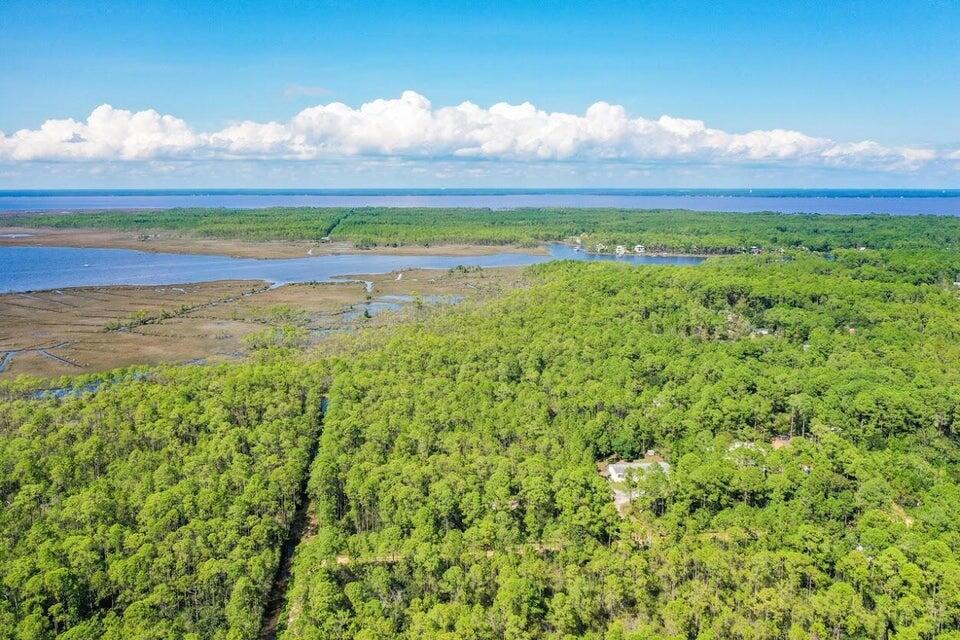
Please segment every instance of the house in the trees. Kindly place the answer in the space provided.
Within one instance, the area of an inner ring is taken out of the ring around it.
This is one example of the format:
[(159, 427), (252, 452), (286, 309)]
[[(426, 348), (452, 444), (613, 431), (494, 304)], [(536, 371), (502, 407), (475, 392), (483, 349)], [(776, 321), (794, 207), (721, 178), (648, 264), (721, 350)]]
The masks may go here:
[(734, 440), (727, 448), (727, 452), (732, 452), (743, 449), (748, 450), (755, 451), (759, 450), (759, 446), (755, 442), (749, 441), (742, 441)]
[(607, 466), (605, 474), (611, 483), (614, 497), (614, 502), (618, 511), (623, 514), (632, 501), (642, 494), (639, 490), (630, 488), (630, 484), (632, 480), (641, 478), (645, 474), (658, 469), (665, 473), (669, 473), (671, 465), (655, 452), (651, 450), (642, 459), (634, 461), (623, 461), (612, 463)]
[(624, 245), (617, 245), (615, 249), (615, 253), (617, 257), (623, 257), (626, 253), (626, 249)]
[(792, 436), (783, 434), (784, 435), (779, 435), (773, 438), (770, 443), (773, 449), (781, 449), (789, 446), (792, 444), (793, 438)]
[(616, 483), (627, 482), (632, 473), (639, 476), (658, 467), (665, 472), (669, 472), (670, 468), (670, 464), (662, 460), (650, 460), (644, 459), (637, 461), (626, 461), (610, 464), (608, 468), (608, 473), (610, 481)]
[(646, 250), (645, 246), (641, 244), (637, 244), (634, 248), (634, 253), (639, 254), (643, 254), (647, 251)]

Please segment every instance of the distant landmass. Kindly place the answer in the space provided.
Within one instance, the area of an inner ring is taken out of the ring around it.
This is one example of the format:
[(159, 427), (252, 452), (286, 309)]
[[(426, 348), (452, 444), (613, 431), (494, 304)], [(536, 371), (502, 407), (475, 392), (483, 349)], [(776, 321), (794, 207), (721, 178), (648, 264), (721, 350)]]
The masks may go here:
[(557, 189), (550, 188), (449, 189), (424, 188), (420, 189), (114, 189), (0, 190), (0, 211), (52, 211), (98, 209), (143, 209), (181, 207), (259, 208), (281, 206), (344, 207), (461, 207), (499, 209), (554, 207), (572, 208), (683, 209), (709, 211), (856, 214), (883, 213), (895, 215), (960, 215), (960, 190), (956, 189)]

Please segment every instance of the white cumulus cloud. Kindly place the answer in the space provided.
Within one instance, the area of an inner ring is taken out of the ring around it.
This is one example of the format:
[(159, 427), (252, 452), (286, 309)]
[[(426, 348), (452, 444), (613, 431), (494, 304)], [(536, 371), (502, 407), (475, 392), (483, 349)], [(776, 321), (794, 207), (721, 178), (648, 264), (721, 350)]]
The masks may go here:
[(787, 129), (758, 130), (736, 133), (709, 127), (704, 121), (663, 115), (655, 119), (629, 116), (623, 106), (598, 101), (581, 114), (545, 111), (528, 102), (520, 104), (498, 103), (486, 108), (470, 102), (438, 107), (415, 91), (405, 91), (400, 97), (374, 100), (355, 108), (337, 101), (306, 108), (286, 122), (239, 121), (214, 132), (195, 131), (183, 119), (149, 110), (133, 112), (101, 104), (82, 122), (71, 119), (49, 119), (36, 129), (26, 129), (0, 136), (0, 161), (165, 161), (219, 159), (284, 159), (301, 160), (361, 157), (393, 157), (423, 160), (464, 158), (534, 162), (567, 161), (612, 161), (637, 164), (664, 162), (693, 163), (796, 163), (816, 166), (900, 170), (912, 170), (930, 163), (960, 158), (960, 151), (888, 146), (872, 141), (841, 142)]
[(84, 123), (70, 119), (49, 119), (36, 130), (25, 129), (0, 138), (0, 157), (18, 161), (55, 159), (60, 160), (142, 160), (192, 154), (203, 144), (203, 136), (194, 133), (184, 120), (168, 115), (162, 115), (153, 110), (134, 112), (120, 109), (104, 104), (94, 109)]

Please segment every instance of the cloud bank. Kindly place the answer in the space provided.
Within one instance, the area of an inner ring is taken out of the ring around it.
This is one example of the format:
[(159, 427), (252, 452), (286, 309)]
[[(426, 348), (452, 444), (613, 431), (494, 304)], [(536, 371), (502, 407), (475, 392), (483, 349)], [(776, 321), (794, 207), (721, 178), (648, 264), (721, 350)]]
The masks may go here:
[(709, 127), (702, 121), (664, 115), (656, 119), (629, 116), (623, 106), (598, 101), (581, 114), (543, 111), (527, 101), (521, 104), (498, 103), (486, 109), (470, 102), (436, 108), (425, 96), (406, 90), (399, 98), (375, 100), (354, 108), (337, 101), (306, 108), (286, 122), (239, 121), (214, 132), (195, 131), (184, 119), (150, 110), (131, 112), (105, 104), (95, 108), (86, 120), (49, 119), (39, 127), (0, 135), (0, 162), (21, 163), (43, 161), (87, 161), (308, 160), (348, 158), (395, 158), (446, 161), (463, 159), (542, 163), (547, 162), (601, 161), (634, 164), (652, 163), (798, 165), (912, 172), (933, 163), (953, 164), (960, 156), (960, 150), (882, 145), (873, 141), (841, 142), (787, 129), (756, 130), (738, 134)]

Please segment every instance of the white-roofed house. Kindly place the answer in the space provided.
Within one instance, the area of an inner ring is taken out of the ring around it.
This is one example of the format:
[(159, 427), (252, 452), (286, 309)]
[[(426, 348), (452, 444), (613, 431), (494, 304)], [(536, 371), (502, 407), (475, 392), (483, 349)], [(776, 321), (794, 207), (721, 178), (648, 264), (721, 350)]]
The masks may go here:
[(623, 514), (632, 501), (641, 495), (640, 491), (630, 488), (631, 480), (641, 478), (644, 474), (658, 469), (665, 473), (670, 472), (670, 464), (665, 461), (653, 452), (648, 452), (644, 458), (636, 461), (622, 461), (609, 464), (607, 468), (606, 473), (612, 485), (614, 501), (618, 511)]

